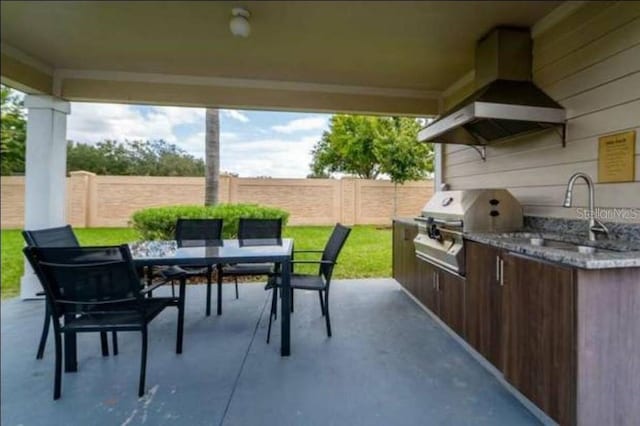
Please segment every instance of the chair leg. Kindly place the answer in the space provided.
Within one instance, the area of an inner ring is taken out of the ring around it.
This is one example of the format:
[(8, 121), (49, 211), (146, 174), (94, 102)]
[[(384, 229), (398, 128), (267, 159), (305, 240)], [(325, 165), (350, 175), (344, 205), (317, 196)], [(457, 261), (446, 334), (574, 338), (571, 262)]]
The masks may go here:
[[(211, 266), (207, 266), (207, 290), (206, 311), (206, 316), (210, 316), (211, 312), (211, 304), (212, 282), (212, 278), (213, 270)], [(220, 270), (217, 270), (218, 274), (220, 273)]]
[(54, 388), (54, 392), (53, 399), (56, 400), (60, 398), (61, 394), (61, 383), (62, 361), (62, 343), (60, 333), (54, 331), (55, 351), (55, 365)]
[(103, 357), (109, 356), (108, 342), (107, 333), (105, 332), (100, 332), (101, 348)]
[(48, 335), (50, 324), (50, 316), (48, 304), (49, 303), (45, 302), (45, 314), (42, 332), (41, 337), (38, 348), (36, 359), (42, 359), (44, 352)]
[[(153, 283), (153, 274), (152, 267), (147, 267), (146, 272), (147, 286), (150, 287)], [(149, 291), (147, 294), (148, 299), (149, 298), (153, 297), (153, 291)]]
[(222, 283), (223, 279), (222, 274), (222, 268), (219, 264), (217, 271), (217, 315), (221, 315), (222, 313)]
[(114, 357), (116, 355), (118, 355), (118, 343), (117, 332), (113, 330), (112, 335), (113, 353)]
[(238, 285), (238, 281), (237, 277), (238, 276), (234, 277), (235, 281), (235, 287), (236, 299), (239, 299)]
[(139, 385), (138, 396), (141, 397), (144, 395), (145, 391), (146, 370), (147, 348), (147, 329), (146, 324), (141, 331), (142, 337), (141, 360), (141, 365)]
[(325, 311), (323, 297), (323, 291), (321, 290), (318, 291), (320, 304), (322, 315), (323, 316), (325, 316)]
[(207, 283), (206, 298), (206, 316), (210, 316), (211, 312), (211, 294), (212, 292), (211, 283)]
[(292, 287), (290, 290), (290, 304), (291, 302), (290, 308), (290, 312), (293, 313), (294, 311), (294, 290)]
[(268, 329), (267, 338), (267, 344), (271, 343), (270, 342), (270, 339), (272, 320), (274, 316), (274, 313), (277, 312), (277, 287), (274, 287), (273, 290), (272, 298), (271, 311), (269, 317)]
[(277, 320), (277, 316), (278, 298), (278, 288), (276, 287), (274, 287), (273, 292), (273, 297), (272, 301), (273, 305), (273, 315), (275, 320)]
[(324, 306), (326, 325), (328, 338), (332, 336), (330, 320), (329, 305), (329, 292), (327, 288), (324, 293), (325, 295)]

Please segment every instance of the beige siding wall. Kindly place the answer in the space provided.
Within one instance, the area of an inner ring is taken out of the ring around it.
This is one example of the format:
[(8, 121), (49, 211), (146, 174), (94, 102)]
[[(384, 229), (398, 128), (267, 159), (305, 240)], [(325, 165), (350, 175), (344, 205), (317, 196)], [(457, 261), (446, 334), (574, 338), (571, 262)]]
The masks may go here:
[[(558, 134), (552, 131), (526, 136), (492, 145), (487, 148), (487, 162), (482, 162), (474, 150), (466, 146), (450, 145), (445, 147), (443, 178), (454, 189), (489, 187), (507, 187), (524, 204), (525, 214), (575, 218), (576, 210), (560, 208), (568, 179), (575, 171), (585, 171), (597, 181), (598, 137), (631, 129), (636, 131), (636, 162), (635, 183), (596, 184), (596, 206), (604, 208), (627, 208), (640, 209), (640, 2), (588, 3), (560, 23), (534, 38), (533, 64), (533, 79), (542, 89), (565, 107), (568, 115), (567, 144), (564, 149)], [(586, 190), (577, 189), (574, 206), (586, 206), (587, 198)], [(632, 219), (617, 216), (618, 221), (640, 221), (639, 217)], [(451, 97), (459, 100), (461, 94), (457, 93)], [(460, 90), (467, 93), (470, 88), (466, 87)]]
[[(389, 224), (393, 215), (394, 185), (387, 181), (371, 181), (355, 179), (256, 179), (221, 176), (219, 188), (219, 201), (226, 203), (255, 203), (283, 208), (291, 214), (289, 223), (293, 225), (329, 225), (339, 222), (347, 224)], [(85, 172), (72, 172), (67, 181), (67, 221), (75, 227), (114, 227), (127, 226), (131, 216), (135, 211), (146, 207), (181, 204), (201, 204), (204, 198), (204, 178), (172, 177), (98, 176)], [(24, 179), (20, 177), (3, 177), (0, 191), (2, 211), (1, 228), (19, 228), (23, 226), (24, 210)], [(433, 181), (419, 181), (397, 186), (398, 216), (416, 216), (433, 192)]]

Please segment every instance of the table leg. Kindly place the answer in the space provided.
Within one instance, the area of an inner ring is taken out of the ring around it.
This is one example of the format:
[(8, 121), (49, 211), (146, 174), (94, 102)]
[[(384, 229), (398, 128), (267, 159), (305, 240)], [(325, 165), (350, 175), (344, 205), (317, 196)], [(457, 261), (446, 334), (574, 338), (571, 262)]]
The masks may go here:
[(222, 313), (222, 266), (218, 264), (217, 275), (217, 315), (221, 315)]
[(282, 270), (281, 275), (281, 286), (282, 284), (281, 294), (281, 356), (290, 356), (290, 319), (291, 311), (290, 307), (291, 297), (290, 281), (291, 267), (290, 261), (284, 261), (281, 266)]
[(186, 290), (186, 278), (184, 275), (179, 278), (179, 288), (178, 311), (178, 317), (176, 351), (177, 355), (182, 353), (183, 339), (184, 317), (185, 304)]
[[(66, 332), (64, 335), (64, 348), (65, 368), (65, 372), (77, 372), (77, 342), (76, 333)], [(66, 317), (65, 320), (66, 323)]]

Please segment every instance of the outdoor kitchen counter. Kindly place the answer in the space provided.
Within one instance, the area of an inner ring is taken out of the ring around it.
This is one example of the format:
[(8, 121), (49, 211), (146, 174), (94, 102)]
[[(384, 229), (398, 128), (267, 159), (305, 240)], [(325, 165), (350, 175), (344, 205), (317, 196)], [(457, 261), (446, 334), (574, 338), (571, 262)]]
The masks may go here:
[(401, 217), (399, 218), (394, 218), (393, 221), (401, 224), (413, 226), (418, 226), (418, 222), (416, 220), (412, 218)]
[[(640, 267), (640, 241), (615, 239), (592, 242), (585, 241), (583, 237), (575, 235), (570, 232), (557, 233), (549, 232), (540, 232), (534, 229), (526, 229), (520, 232), (510, 234), (490, 233), (465, 233), (464, 238), (469, 240), (548, 261), (583, 269), (605, 269), (635, 267)], [(530, 238), (535, 236), (547, 240), (562, 241), (582, 245), (592, 245), (597, 248), (612, 251), (597, 252), (593, 254), (584, 254), (574, 251), (544, 246), (536, 246), (530, 243)], [(412, 218), (394, 218), (395, 223), (412, 226), (418, 226), (418, 222)]]
[[(465, 239), (496, 247), (548, 261), (583, 269), (602, 269), (640, 267), (640, 242), (621, 240), (606, 240), (594, 242), (589, 242), (579, 237), (568, 234), (558, 234), (528, 232), (524, 233), (505, 234), (487, 233), (465, 233)], [(531, 244), (530, 240), (533, 236), (549, 240), (562, 241), (582, 245), (591, 245), (597, 248), (607, 250), (589, 254), (585, 254), (569, 250)]]

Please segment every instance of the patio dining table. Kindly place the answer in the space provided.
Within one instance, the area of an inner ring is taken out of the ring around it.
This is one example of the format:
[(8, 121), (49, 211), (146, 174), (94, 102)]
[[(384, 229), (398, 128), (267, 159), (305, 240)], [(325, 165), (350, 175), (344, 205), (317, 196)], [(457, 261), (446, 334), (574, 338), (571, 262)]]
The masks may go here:
[[(251, 239), (245, 240), (227, 239), (225, 240), (203, 241), (201, 245), (189, 247), (178, 247), (176, 241), (142, 241), (129, 244), (135, 265), (139, 268), (146, 266), (167, 266), (248, 263), (273, 263), (279, 265), (283, 288), (287, 288), (290, 284), (290, 274), (293, 245), (293, 239)], [(290, 356), (290, 291), (281, 291), (281, 356)], [(176, 350), (177, 354), (182, 352), (184, 313), (184, 306), (186, 295), (186, 278), (180, 278), (179, 295), (176, 300), (179, 310)], [(65, 372), (77, 371), (77, 353), (75, 333), (65, 333)]]

